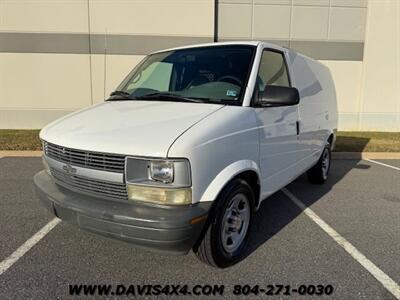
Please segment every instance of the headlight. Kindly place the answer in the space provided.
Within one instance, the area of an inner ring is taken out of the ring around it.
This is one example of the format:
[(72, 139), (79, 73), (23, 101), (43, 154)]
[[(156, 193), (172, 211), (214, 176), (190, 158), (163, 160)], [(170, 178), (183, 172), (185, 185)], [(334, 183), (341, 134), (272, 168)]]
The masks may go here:
[(49, 166), (45, 158), (44, 157), (43, 155), (42, 157), (42, 161), (44, 169), (45, 170), (47, 174), (51, 175), (50, 167)]
[(185, 159), (167, 159), (163, 160), (159, 159), (135, 158), (128, 157), (126, 163), (125, 179), (127, 184), (128, 198), (131, 200), (143, 201), (162, 204), (173, 205), (189, 204), (192, 202), (191, 177), (189, 161)]
[(174, 166), (173, 162), (167, 161), (150, 161), (150, 163), (149, 170), (151, 179), (162, 182), (167, 183), (172, 183), (174, 178)]

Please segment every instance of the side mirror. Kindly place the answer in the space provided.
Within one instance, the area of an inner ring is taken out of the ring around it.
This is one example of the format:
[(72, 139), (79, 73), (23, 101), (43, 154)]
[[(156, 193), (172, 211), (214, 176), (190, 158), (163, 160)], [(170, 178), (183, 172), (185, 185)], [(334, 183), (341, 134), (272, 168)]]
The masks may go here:
[(261, 106), (271, 107), (278, 106), (287, 106), (294, 105), (298, 104), (300, 99), (299, 94), (297, 88), (280, 86), (270, 85), (266, 85), (263, 93), (261, 97), (257, 103)]

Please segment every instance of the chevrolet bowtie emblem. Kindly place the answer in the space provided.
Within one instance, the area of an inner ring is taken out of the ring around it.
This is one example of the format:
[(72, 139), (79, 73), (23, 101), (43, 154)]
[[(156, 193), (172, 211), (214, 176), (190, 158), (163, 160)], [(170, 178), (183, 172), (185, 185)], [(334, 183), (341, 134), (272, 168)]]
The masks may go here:
[(68, 174), (75, 174), (77, 170), (77, 169), (72, 167), (71, 165), (67, 164), (62, 167), (64, 171)]

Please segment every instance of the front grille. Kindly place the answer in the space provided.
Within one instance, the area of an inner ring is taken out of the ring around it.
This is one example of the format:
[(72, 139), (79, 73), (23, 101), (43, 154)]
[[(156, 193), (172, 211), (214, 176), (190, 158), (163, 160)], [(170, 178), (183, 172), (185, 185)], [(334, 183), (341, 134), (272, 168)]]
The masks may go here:
[(49, 143), (44, 141), (43, 149), (46, 156), (58, 161), (68, 163), (75, 166), (79, 166), (87, 168), (106, 171), (118, 173), (124, 173), (125, 155), (108, 154), (74, 149), (64, 147)]
[(122, 183), (117, 183), (89, 178), (77, 175), (72, 175), (64, 173), (53, 168), (51, 168), (51, 172), (56, 182), (65, 187), (69, 189), (76, 190), (79, 192), (83, 192), (87, 194), (103, 197), (116, 199), (127, 200), (127, 196), (126, 185)]

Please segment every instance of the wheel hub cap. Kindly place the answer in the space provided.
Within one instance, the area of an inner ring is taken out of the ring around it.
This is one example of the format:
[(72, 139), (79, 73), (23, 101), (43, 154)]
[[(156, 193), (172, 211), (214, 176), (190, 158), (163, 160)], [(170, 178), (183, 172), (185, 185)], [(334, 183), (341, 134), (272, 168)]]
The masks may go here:
[(250, 220), (250, 208), (248, 200), (246, 196), (242, 194), (238, 194), (232, 198), (224, 215), (223, 222), (221, 238), (222, 238), (222, 244), (226, 252), (231, 253), (235, 251), (239, 248), (243, 241), (247, 233), (248, 227)]

